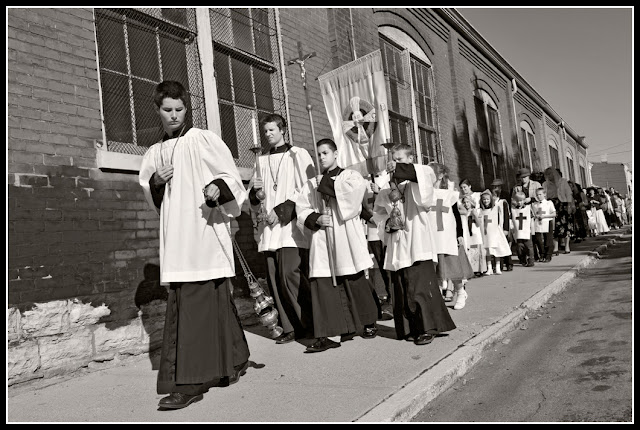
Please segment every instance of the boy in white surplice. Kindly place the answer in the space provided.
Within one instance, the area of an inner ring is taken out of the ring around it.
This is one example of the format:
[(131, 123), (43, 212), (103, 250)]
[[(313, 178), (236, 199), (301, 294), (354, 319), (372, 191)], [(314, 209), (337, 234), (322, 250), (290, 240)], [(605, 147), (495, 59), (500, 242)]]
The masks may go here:
[(270, 114), (261, 119), (260, 128), (269, 144), (268, 152), (258, 158), (260, 175), (254, 175), (252, 187), (248, 196), (253, 208), (257, 211), (261, 203), (257, 196), (257, 191), (263, 189), (265, 197), (262, 202), (267, 218), (258, 225), (259, 238), (258, 251), (264, 255), (267, 269), (267, 283), (275, 301), (283, 333), (276, 339), (276, 343), (283, 344), (305, 337), (311, 329), (308, 278), (308, 256), (309, 240), (297, 225), (296, 220), (295, 201), (305, 182), (314, 176), (314, 165), (308, 150), (285, 143), (284, 136), (286, 129), (286, 123), (283, 117), (278, 114)]
[[(358, 172), (337, 167), (337, 147), (332, 139), (322, 139), (317, 144), (318, 155), (324, 174), (307, 182), (296, 202), (297, 222), (312, 237), (309, 256), (311, 297), (313, 317), (314, 343), (307, 347), (306, 352), (319, 352), (338, 347), (340, 343), (328, 338), (340, 336), (341, 341), (350, 340), (356, 333), (365, 338), (374, 338), (377, 332), (376, 322), (378, 314), (377, 296), (374, 286), (365, 274), (365, 269), (371, 269), (374, 264), (368, 250), (365, 233), (360, 215), (368, 182)], [(328, 247), (333, 251), (336, 286), (332, 284)], [(323, 198), (329, 209), (328, 213), (323, 213)]]
[(430, 344), (437, 334), (457, 328), (450, 316), (441, 293), (436, 272), (437, 252), (434, 240), (434, 233), (428, 212), (435, 203), (434, 192), (435, 173), (430, 166), (413, 164), (414, 156), (411, 146), (404, 144), (397, 144), (391, 150), (393, 160), (389, 162), (387, 170), (393, 173), (393, 178), (402, 197), (396, 204), (404, 221), (404, 228), (394, 228), (389, 222), (393, 207), (390, 197), (393, 188), (381, 189), (375, 203), (374, 218), (377, 223), (384, 223), (387, 227), (386, 243), (387, 249), (384, 268), (392, 272), (394, 321), (397, 338), (412, 341), (418, 345)]
[(149, 148), (142, 159), (139, 176), (139, 182), (149, 203), (160, 215), (159, 241), (160, 283), (169, 286), (160, 365), (157, 378), (157, 394), (170, 394), (159, 401), (160, 410), (184, 408), (202, 399), (205, 392), (214, 385), (226, 385), (236, 382), (248, 367), (249, 349), (233, 299), (228, 278), (235, 277), (232, 241), (230, 234), (230, 219), (239, 216), (247, 194), (230, 151), (224, 141), (212, 131), (188, 127), (185, 122), (187, 93), (181, 83), (174, 81), (163, 81), (155, 88), (154, 99), (165, 133), (163, 139)]

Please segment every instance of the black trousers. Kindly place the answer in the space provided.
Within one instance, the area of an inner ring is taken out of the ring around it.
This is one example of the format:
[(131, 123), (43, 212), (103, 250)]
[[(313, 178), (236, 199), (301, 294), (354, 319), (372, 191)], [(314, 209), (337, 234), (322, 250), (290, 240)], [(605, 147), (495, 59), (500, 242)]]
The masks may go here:
[(546, 233), (536, 233), (534, 237), (535, 237), (536, 244), (541, 253), (540, 258), (545, 258), (550, 260), (552, 257), (554, 247), (553, 238), (553, 231), (550, 231)]

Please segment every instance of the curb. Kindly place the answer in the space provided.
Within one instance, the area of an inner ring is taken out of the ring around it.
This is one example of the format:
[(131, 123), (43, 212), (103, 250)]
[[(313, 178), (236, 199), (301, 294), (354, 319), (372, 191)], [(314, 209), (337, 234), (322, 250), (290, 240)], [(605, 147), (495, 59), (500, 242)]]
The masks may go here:
[[(571, 280), (575, 278), (578, 273), (597, 261), (608, 247), (616, 243), (616, 238), (612, 238), (588, 253), (586, 257), (564, 274), (524, 302), (517, 308), (498, 321), (464, 343), (457, 349), (429, 368), (424, 370), (421, 374), (360, 417), (354, 422), (408, 422), (430, 402), (450, 387), (461, 377), (465, 374), (482, 358), (485, 348), (495, 343), (519, 325), (525, 319), (527, 312), (541, 307), (554, 295), (564, 290)], [(622, 235), (632, 233), (629, 227), (623, 232), (616, 235), (619, 239)]]

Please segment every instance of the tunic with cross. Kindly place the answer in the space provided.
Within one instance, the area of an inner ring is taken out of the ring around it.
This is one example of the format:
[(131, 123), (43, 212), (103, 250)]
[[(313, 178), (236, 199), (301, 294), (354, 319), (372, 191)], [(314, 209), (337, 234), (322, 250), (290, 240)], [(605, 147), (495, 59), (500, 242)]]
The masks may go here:
[(514, 227), (513, 228), (514, 238), (517, 240), (530, 240), (533, 233), (533, 223), (534, 219), (532, 216), (532, 210), (530, 205), (526, 205), (521, 208), (512, 207), (511, 210), (512, 219)]
[[(550, 200), (545, 200), (541, 202), (532, 202), (532, 208), (534, 216), (541, 215), (543, 216), (555, 213), (555, 208), (553, 204)], [(541, 220), (535, 220), (534, 225), (534, 233), (548, 233), (550, 228), (550, 224), (554, 218), (544, 218)]]
[(451, 187), (447, 189), (434, 189), (434, 204), (430, 209), (428, 214), (431, 224), (431, 226), (434, 230), (434, 241), (437, 254), (458, 255), (457, 237), (456, 230), (456, 221), (453, 212), (452, 205), (457, 203), (459, 196), (459, 191), (455, 190)]
[(511, 250), (502, 228), (503, 222), (501, 218), (502, 213), (497, 206), (494, 206), (490, 209), (479, 209), (479, 218), (481, 222), (481, 227), (483, 234), (483, 245), (489, 254), (496, 257), (503, 257), (511, 255)]

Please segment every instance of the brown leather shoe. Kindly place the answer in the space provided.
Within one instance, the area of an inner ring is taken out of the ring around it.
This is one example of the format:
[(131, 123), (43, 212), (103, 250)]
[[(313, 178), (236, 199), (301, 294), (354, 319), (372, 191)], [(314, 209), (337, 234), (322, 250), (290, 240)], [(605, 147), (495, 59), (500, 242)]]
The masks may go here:
[(162, 409), (179, 409), (184, 408), (195, 402), (199, 401), (203, 399), (203, 394), (195, 395), (191, 395), (180, 393), (171, 393), (170, 395), (165, 397), (160, 400), (158, 406)]

